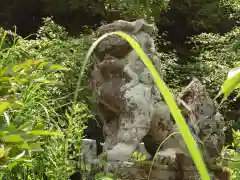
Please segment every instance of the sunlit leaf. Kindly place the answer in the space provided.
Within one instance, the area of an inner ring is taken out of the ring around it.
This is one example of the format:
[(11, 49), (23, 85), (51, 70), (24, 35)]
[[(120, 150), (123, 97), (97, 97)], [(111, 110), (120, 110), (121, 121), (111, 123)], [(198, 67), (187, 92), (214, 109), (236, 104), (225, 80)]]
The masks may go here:
[(228, 74), (228, 79), (233, 77), (237, 75), (239, 72), (240, 74), (240, 67), (236, 67), (236, 68), (231, 69)]
[(22, 162), (21, 163), (29, 167), (33, 167), (33, 164), (29, 162), (24, 161)]
[(16, 160), (22, 158), (25, 154), (26, 152), (24, 150), (23, 152), (17, 155), (16, 157), (12, 158), (12, 159)]
[(31, 162), (33, 161), (23, 158), (18, 158), (20, 159), (16, 160), (13, 162), (9, 164), (8, 163), (8, 167), (7, 165), (8, 169), (11, 169), (20, 163), (25, 165), (31, 167), (33, 166)]
[(56, 64), (46, 63), (42, 64), (42, 66), (46, 68), (48, 70), (56, 70), (65, 71), (69, 71), (70, 69), (66, 67)]
[(40, 60), (30, 59), (28, 60), (23, 63), (17, 65), (13, 67), (14, 72), (15, 71), (19, 71), (19, 70), (27, 68), (31, 66), (40, 64), (43, 60)]
[(0, 114), (2, 114), (9, 106), (10, 108), (11, 103), (8, 101), (0, 101)]
[(2, 77), (1, 79), (0, 77), (0, 82), (9, 82), (11, 79), (11, 77)]
[(2, 37), (1, 38), (0, 45), (0, 49), (1, 49), (7, 34), (7, 31), (4, 31)]
[(7, 168), (8, 166), (8, 169), (11, 169), (17, 165), (18, 165), (18, 162), (16, 160), (15, 162), (8, 164)]
[(16, 100), (13, 105), (14, 108), (19, 108), (23, 106), (24, 104), (21, 102)]
[(9, 82), (14, 83), (12, 82), (19, 83), (24, 83), (28, 82), (28, 80), (23, 78), (9, 77), (2, 77), (1, 79), (0, 77), (0, 82)]
[(58, 136), (61, 134), (59, 132), (53, 131), (39, 130), (34, 130), (30, 132), (32, 133), (31, 134), (43, 136)]
[(41, 78), (35, 79), (34, 82), (37, 83), (43, 83), (56, 84), (57, 82), (53, 80), (48, 80), (42, 77)]
[(229, 72), (231, 72), (230, 75), (229, 74), (227, 81), (226, 79), (218, 95), (216, 96), (218, 97), (222, 94), (224, 94), (224, 100), (226, 100), (231, 93), (236, 89), (240, 88), (240, 73), (239, 68), (236, 69)]
[(18, 130), (15, 124), (13, 124), (13, 123), (9, 125), (5, 130), (9, 132), (13, 131), (11, 132), (15, 131), (14, 132), (18, 131)]
[(23, 142), (24, 141), (20, 135), (8, 135), (4, 137), (3, 136), (3, 140), (6, 142), (12, 143), (16, 143)]
[(39, 152), (42, 151), (40, 152), (45, 151), (41, 148), (40, 144), (31, 144), (29, 145), (30, 149), (29, 150), (37, 152)]
[(57, 70), (66, 71), (70, 70), (70, 69), (56, 64), (54, 64), (48, 67), (48, 68), (52, 70), (53, 69)]
[(0, 137), (6, 136), (5, 135), (9, 132), (5, 131), (1, 131), (0, 129)]
[(5, 149), (4, 148), (0, 148), (0, 158), (2, 158), (5, 154)]
[(97, 180), (112, 180), (114, 179), (106, 176), (103, 177), (97, 178)]
[(19, 148), (28, 149), (29, 151), (30, 147), (27, 143), (24, 143), (18, 146)]

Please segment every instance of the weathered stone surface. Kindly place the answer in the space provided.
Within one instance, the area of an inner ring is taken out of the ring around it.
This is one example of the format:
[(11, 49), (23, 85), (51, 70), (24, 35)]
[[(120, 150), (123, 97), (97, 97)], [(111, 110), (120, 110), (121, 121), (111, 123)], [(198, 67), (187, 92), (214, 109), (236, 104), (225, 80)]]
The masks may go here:
[[(191, 160), (187, 159), (181, 155), (178, 155), (177, 158), (180, 163), (174, 167), (170, 167), (170, 166), (156, 160), (154, 162), (148, 161), (128, 162), (124, 161), (114, 162), (115, 161), (110, 162), (106, 162), (104, 169), (106, 172), (110, 172), (114, 173), (119, 179), (126, 180), (148, 180), (148, 176), (150, 180), (193, 180), (200, 179), (197, 169), (193, 166)], [(93, 161), (96, 156), (95, 152), (96, 153), (95, 149), (91, 147), (90, 143), (95, 147), (94, 142), (96, 141), (87, 139), (83, 139), (83, 146), (84, 152), (89, 154), (88, 158), (82, 163), (89, 163), (90, 158), (94, 163), (89, 167), (92, 172), (98, 172), (103, 170), (99, 165), (100, 165), (99, 161)], [(228, 174), (220, 169), (212, 168), (213, 173), (211, 175), (213, 180), (228, 180)], [(147, 156), (148, 156), (144, 148), (144, 144), (140, 143), (137, 150), (139, 152)]]
[[(106, 54), (112, 55), (113, 56), (117, 58), (123, 58), (131, 51), (131, 47), (126, 41), (119, 37), (114, 35), (115, 36), (108, 37), (101, 42), (98, 46), (96, 50), (96, 54), (100, 60), (102, 60)], [(106, 33), (112, 32), (115, 31), (122, 31), (129, 34), (134, 34), (142, 30), (148, 33), (148, 34), (152, 34), (153, 32), (153, 26), (147, 23), (142, 19), (133, 22), (129, 22), (121, 20), (114, 21), (113, 23), (104, 25), (99, 28), (96, 33), (98, 37)]]
[(184, 101), (185, 105), (181, 104), (183, 108), (187, 114), (187, 119), (193, 128), (196, 134), (204, 145), (203, 151), (206, 159), (219, 156), (219, 154), (224, 144), (225, 139), (224, 128), (224, 122), (223, 118), (220, 113), (216, 111), (216, 107), (213, 100), (209, 97), (207, 92), (205, 88), (198, 79), (194, 78), (191, 82), (184, 90), (179, 97)]
[(92, 160), (97, 158), (97, 152), (96, 145), (96, 141), (91, 139), (83, 139), (82, 142), (82, 150), (81, 150), (83, 161), (91, 162)]
[[(132, 154), (143, 140), (147, 150), (153, 157), (156, 154), (157, 163), (171, 169), (175, 176), (173, 178), (170, 172), (165, 176), (163, 171), (161, 177), (168, 179), (176, 179), (176, 173), (181, 170), (172, 170), (176, 167), (180, 168), (178, 163), (179, 155), (183, 156), (181, 161), (189, 162), (181, 165), (181, 169), (192, 167), (192, 162), (187, 148), (180, 134), (176, 134), (163, 143), (159, 151), (156, 153), (158, 147), (168, 136), (174, 132), (178, 132), (178, 128), (174, 121), (168, 108), (155, 84), (149, 71), (134, 50), (124, 51), (128, 48), (126, 43), (119, 39), (115, 41), (116, 39), (109, 37), (99, 45), (96, 55), (100, 61), (96, 63), (92, 72), (92, 80), (91, 86), (98, 97), (99, 107), (98, 114), (102, 117), (103, 131), (105, 138), (104, 146), (106, 151), (108, 163), (113, 163), (117, 161), (126, 161), (130, 160)], [(179, 95), (175, 95), (177, 101), (189, 126), (192, 133), (202, 150), (205, 160), (218, 156), (224, 141), (223, 126), (223, 118), (216, 110), (213, 100), (209, 98), (204, 86), (195, 78), (190, 83)], [(141, 19), (133, 22), (128, 22), (120, 20), (99, 28), (98, 35), (108, 32), (120, 30), (126, 32), (136, 39), (145, 53), (149, 56), (159, 73), (161, 75), (161, 64), (156, 52), (152, 34), (155, 28)]]

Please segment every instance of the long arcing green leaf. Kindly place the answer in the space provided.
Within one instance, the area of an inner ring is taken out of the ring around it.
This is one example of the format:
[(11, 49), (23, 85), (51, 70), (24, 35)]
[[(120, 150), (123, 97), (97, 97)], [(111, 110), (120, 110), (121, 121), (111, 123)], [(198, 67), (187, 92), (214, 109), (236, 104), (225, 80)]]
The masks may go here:
[(79, 77), (77, 84), (77, 88), (75, 92), (74, 97), (73, 104), (74, 102), (75, 104), (78, 93), (78, 89), (79, 89), (82, 77), (88, 61), (89, 60), (91, 55), (96, 47), (102, 40), (108, 36), (114, 35), (118, 35), (119, 36), (128, 42), (137, 53), (141, 59), (145, 64), (151, 73), (155, 82), (157, 86), (161, 92), (165, 101), (167, 104), (175, 120), (181, 134), (192, 156), (193, 160), (196, 165), (200, 175), (203, 180), (210, 180), (210, 176), (209, 175), (205, 164), (202, 158), (202, 156), (198, 146), (193, 137), (182, 115), (172, 94), (164, 82), (160, 77), (156, 69), (153, 65), (151, 61), (146, 54), (145, 54), (140, 46), (132, 37), (125, 33), (120, 31), (116, 31), (116, 32), (107, 33), (103, 35), (93, 43), (86, 55), (81, 71)]

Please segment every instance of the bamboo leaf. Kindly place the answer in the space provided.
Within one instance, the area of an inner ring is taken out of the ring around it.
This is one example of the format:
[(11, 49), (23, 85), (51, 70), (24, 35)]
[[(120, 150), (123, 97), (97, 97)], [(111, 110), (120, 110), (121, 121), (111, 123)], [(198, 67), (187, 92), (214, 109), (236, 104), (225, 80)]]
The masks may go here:
[(2, 114), (11, 104), (9, 101), (0, 101), (0, 114)]
[(4, 32), (1, 38), (0, 45), (0, 51), (2, 48), (2, 46), (6, 37), (7, 33), (7, 31), (4, 31)]
[(44, 61), (40, 59), (41, 60), (30, 59), (28, 60), (23, 63), (17, 65), (13, 67), (13, 70), (16, 72), (20, 71), (20, 70), (29, 68), (29, 67), (34, 65), (38, 65), (42, 62)]
[(69, 71), (70, 69), (66, 67), (56, 64), (53, 64), (45, 62), (46, 63), (42, 63), (41, 65), (42, 69), (43, 67), (47, 69), (48, 70), (54, 70), (65, 71)]
[(53, 131), (39, 130), (35, 130), (31, 131), (31, 134), (35, 135), (46, 136), (58, 136), (61, 134), (58, 132)]
[(54, 70), (52, 69), (56, 70), (67, 71), (70, 69), (65, 67), (64, 67), (60, 65), (54, 64), (53, 64), (49, 66), (49, 69)]
[(16, 143), (23, 142), (24, 141), (20, 135), (16, 135), (12, 134), (13, 135), (7, 135), (4, 137), (3, 138), (4, 141), (7, 142), (12, 143)]
[(0, 148), (0, 158), (2, 158), (5, 154), (5, 149), (4, 148)]
[(35, 79), (34, 82), (37, 83), (43, 83), (56, 84), (57, 82), (53, 80), (48, 80), (42, 77), (41, 78)]
[(17, 165), (18, 165), (19, 162), (15, 161), (15, 162), (8, 164), (7, 168), (8, 166), (8, 169), (11, 169)]
[(216, 97), (216, 98), (220, 96), (222, 94), (224, 94), (224, 99), (222, 100), (226, 100), (232, 92), (236, 89), (240, 88), (240, 68), (235, 68), (229, 72), (227, 80), (224, 81), (226, 82), (224, 82), (222, 87), (220, 91)]

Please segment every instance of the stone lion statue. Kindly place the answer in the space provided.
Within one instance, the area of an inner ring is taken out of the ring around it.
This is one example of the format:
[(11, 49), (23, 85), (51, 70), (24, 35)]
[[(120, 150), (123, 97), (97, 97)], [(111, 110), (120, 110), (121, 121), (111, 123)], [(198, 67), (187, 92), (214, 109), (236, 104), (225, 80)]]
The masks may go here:
[[(156, 86), (150, 73), (135, 51), (126, 41), (116, 35), (105, 38), (97, 47), (95, 52), (96, 60), (91, 75), (91, 87), (97, 95), (98, 103), (98, 111), (103, 124), (103, 133), (105, 137), (105, 141), (104, 146), (106, 150), (108, 161), (128, 161), (140, 142), (144, 141), (147, 150), (152, 156), (157, 155), (157, 161), (168, 164), (174, 164), (177, 154), (182, 154), (187, 157), (190, 157), (188, 150), (180, 134), (175, 135), (170, 138), (161, 146), (160, 151), (156, 152), (158, 147), (171, 133), (178, 131), (178, 127), (172, 117), (169, 109)], [(186, 88), (179, 94), (174, 96), (177, 102), (194, 137), (201, 148), (205, 161), (218, 156), (225, 140), (223, 129), (224, 123), (223, 118), (216, 110), (216, 106), (213, 101), (208, 95), (204, 87), (198, 79), (194, 78)], [(135, 21), (130, 22), (119, 20), (109, 24), (103, 25), (97, 30), (97, 36), (99, 37), (105, 33), (115, 31), (122, 31), (132, 36), (139, 44), (155, 66), (161, 76), (161, 61), (156, 50), (154, 42), (155, 28), (154, 24), (148, 24), (143, 18)]]

